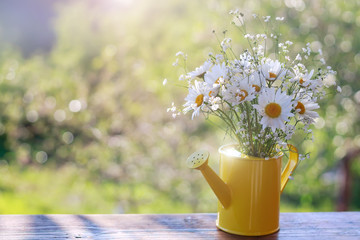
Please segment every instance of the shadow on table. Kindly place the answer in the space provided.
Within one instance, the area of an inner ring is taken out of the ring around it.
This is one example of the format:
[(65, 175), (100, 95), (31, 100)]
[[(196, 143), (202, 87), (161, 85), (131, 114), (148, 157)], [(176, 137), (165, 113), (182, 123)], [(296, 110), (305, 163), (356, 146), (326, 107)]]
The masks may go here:
[(87, 216), (83, 215), (77, 215), (77, 219), (81, 220), (89, 234), (91, 234), (91, 239), (120, 239), (118, 238), (125, 239), (135, 239), (133, 240), (141, 239), (143, 239), (136, 235), (135, 236), (136, 232), (132, 233), (131, 231), (124, 230), (119, 228), (119, 229), (114, 228), (114, 227), (110, 228), (103, 226), (101, 226), (92, 220)]
[[(192, 238), (197, 239), (249, 239), (253, 240), (255, 237), (248, 237), (235, 235), (224, 232), (218, 229), (215, 224), (216, 220), (216, 215), (211, 215), (205, 214), (194, 217), (186, 216), (184, 215), (182, 220), (178, 219), (182, 217), (179, 215), (176, 220), (173, 215), (151, 215), (147, 216), (154, 224), (158, 228), (167, 229), (170, 233), (174, 234), (178, 233), (178, 236), (184, 235), (184, 237), (189, 236), (188, 233), (190, 233)], [(268, 239), (277, 239), (277, 232)]]
[(30, 226), (33, 231), (27, 240), (51, 239), (54, 238), (68, 238), (70, 237), (68, 233), (59, 225), (53, 221), (47, 216), (41, 215), (31, 215), (29, 216), (30, 220)]

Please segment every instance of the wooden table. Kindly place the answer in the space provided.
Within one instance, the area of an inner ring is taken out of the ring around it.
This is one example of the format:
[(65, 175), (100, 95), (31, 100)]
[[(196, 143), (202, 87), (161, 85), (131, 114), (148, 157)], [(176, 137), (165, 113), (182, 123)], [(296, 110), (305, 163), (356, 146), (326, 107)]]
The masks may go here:
[(331, 212), (329, 213), (281, 213), (280, 219), (280, 231), (274, 234), (262, 237), (241, 237), (225, 233), (217, 229), (215, 225), (216, 214), (180, 214), (158, 215), (138, 215), (134, 214), (112, 215), (0, 215), (0, 239), (8, 240), (13, 239), (86, 239), (189, 239), (302, 239), (328, 240), (337, 239), (360, 239), (360, 212)]

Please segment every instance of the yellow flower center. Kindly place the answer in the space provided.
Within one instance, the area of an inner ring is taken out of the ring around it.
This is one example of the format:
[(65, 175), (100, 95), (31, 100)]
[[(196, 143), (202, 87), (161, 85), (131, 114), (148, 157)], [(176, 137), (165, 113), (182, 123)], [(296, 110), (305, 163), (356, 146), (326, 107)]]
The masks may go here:
[(260, 88), (261, 90), (260, 86), (254, 84), (254, 85), (251, 86), (254, 87), (256, 92), (260, 92)]
[(197, 96), (195, 102), (197, 105), (197, 107), (201, 106), (203, 102), (204, 95), (202, 94), (201, 94)]
[(248, 92), (245, 90), (240, 90), (240, 93), (238, 93), (234, 94), (238, 97), (240, 97), (240, 101), (242, 101), (248, 96)]
[(276, 103), (272, 102), (272, 103), (267, 104), (265, 108), (265, 112), (268, 116), (272, 118), (276, 118), (280, 116), (281, 112), (281, 110), (282, 110), (280, 105)]
[(215, 82), (214, 84), (220, 84), (220, 79), (224, 77), (220, 76)]
[(300, 109), (299, 115), (300, 114), (304, 114), (305, 112), (305, 107), (303, 103), (299, 102), (298, 102), (296, 107), (294, 108), (296, 109)]
[(269, 72), (269, 77), (272, 78), (276, 78), (277, 76), (275, 73)]
[(302, 78), (300, 78), (299, 82), (302, 86), (305, 82), (306, 81)]

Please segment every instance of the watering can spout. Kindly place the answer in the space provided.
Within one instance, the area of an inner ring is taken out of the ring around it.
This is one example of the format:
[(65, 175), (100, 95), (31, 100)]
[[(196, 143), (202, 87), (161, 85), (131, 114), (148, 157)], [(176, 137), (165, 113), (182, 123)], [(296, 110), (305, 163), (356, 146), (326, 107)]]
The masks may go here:
[(226, 183), (212, 170), (208, 164), (209, 153), (206, 151), (198, 151), (194, 153), (187, 159), (187, 166), (190, 168), (200, 170), (202, 174), (213, 191), (224, 208), (228, 208), (230, 206), (231, 200), (231, 193), (230, 189)]

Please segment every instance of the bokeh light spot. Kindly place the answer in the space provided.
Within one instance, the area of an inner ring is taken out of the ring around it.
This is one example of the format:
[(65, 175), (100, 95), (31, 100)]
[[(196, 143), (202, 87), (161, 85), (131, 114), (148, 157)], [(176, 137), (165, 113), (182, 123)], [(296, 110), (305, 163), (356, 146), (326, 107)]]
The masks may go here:
[(336, 129), (337, 133), (341, 135), (345, 135), (348, 132), (349, 128), (347, 122), (343, 121), (340, 122), (336, 124)]
[(37, 111), (33, 110), (30, 111), (26, 113), (26, 118), (28, 121), (33, 123), (37, 121), (39, 116), (38, 115)]
[(359, 104), (360, 104), (360, 90), (356, 92), (354, 96), (355, 101)]
[(350, 41), (346, 40), (344, 42), (343, 40), (340, 44), (340, 49), (344, 52), (350, 52), (352, 48), (352, 43)]
[(65, 111), (60, 109), (61, 110), (56, 110), (54, 114), (54, 119), (59, 122), (61, 122), (65, 120), (66, 119), (66, 115)]
[(317, 129), (320, 129), (324, 127), (325, 125), (325, 120), (322, 118), (320, 117), (315, 120), (315, 124), (314, 124)]
[(45, 163), (48, 159), (48, 157), (47, 153), (43, 151), (40, 151), (36, 153), (36, 161), (41, 164)]
[(73, 142), (74, 138), (73, 134), (72, 133), (67, 131), (68, 132), (65, 132), (62, 136), (63, 141), (67, 144), (71, 144)]
[(331, 46), (335, 44), (336, 41), (334, 35), (330, 34), (327, 34), (324, 39), (324, 41), (327, 46)]
[(81, 110), (82, 106), (81, 102), (78, 100), (72, 100), (71, 102), (70, 100), (69, 107), (69, 108), (71, 112), (79, 112)]

